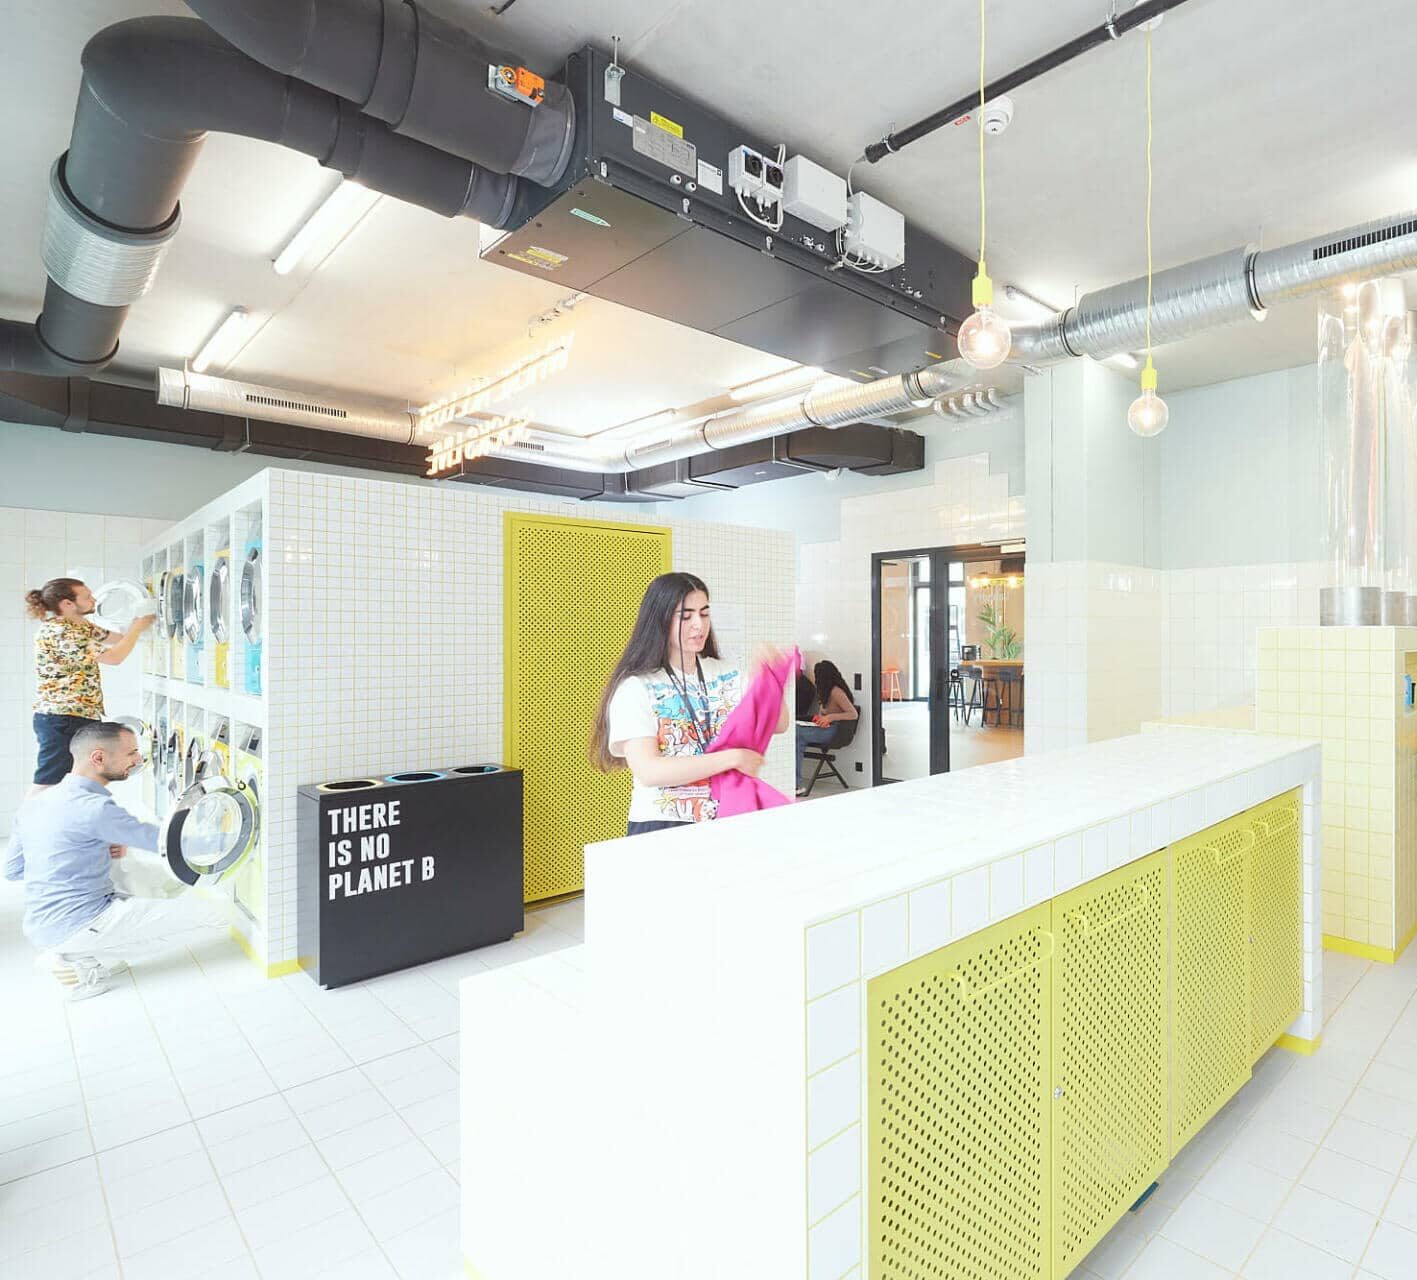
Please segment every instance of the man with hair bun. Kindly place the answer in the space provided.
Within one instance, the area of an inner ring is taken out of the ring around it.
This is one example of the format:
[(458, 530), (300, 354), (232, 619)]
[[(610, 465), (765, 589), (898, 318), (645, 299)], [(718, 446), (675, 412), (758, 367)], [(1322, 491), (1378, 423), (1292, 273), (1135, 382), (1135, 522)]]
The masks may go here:
[(104, 710), (99, 664), (115, 665), (128, 658), (141, 634), (155, 621), (151, 615), (137, 618), (123, 636), (112, 635), (87, 620), (97, 607), (91, 591), (81, 580), (57, 577), (25, 593), (26, 613), (41, 623), (35, 637), (37, 691), (33, 722), (39, 752), (29, 797), (58, 782), (70, 771), (70, 739), (80, 727), (103, 720)]
[(194, 935), (230, 924), (230, 910), (224, 901), (206, 899), (188, 891), (171, 898), (126, 897), (113, 886), (112, 860), (126, 855), (128, 846), (155, 850), (159, 829), (128, 814), (107, 791), (110, 783), (124, 780), (144, 764), (134, 733), (122, 724), (91, 720), (71, 735), (72, 772), (24, 803), (16, 814), (4, 864), (5, 878), (25, 881), (23, 931), (70, 1000), (82, 1000), (106, 991), (129, 960), (178, 945)]

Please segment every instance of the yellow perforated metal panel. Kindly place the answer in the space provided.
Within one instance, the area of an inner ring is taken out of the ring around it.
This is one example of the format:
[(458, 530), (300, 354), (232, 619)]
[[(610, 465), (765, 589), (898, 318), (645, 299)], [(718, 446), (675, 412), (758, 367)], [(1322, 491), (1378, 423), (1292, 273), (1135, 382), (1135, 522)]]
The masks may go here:
[(1256, 838), (1251, 856), (1250, 1058), (1253, 1063), (1268, 1050), (1301, 1011), (1303, 998), (1302, 951), (1302, 813), (1300, 792), (1296, 790), (1247, 814)]
[(1168, 1162), (1168, 917), (1166, 855), (1161, 852), (1053, 899), (1052, 928), (1058, 945), (1053, 963), (1053, 1242), (1056, 1276), (1065, 1276), (1149, 1186)]
[(671, 569), (671, 534), (667, 529), (507, 512), (505, 519), (504, 747), (507, 763), (524, 771), (525, 900), (531, 902), (584, 888), (583, 845), (624, 835), (630, 792), (629, 773), (602, 774), (588, 763), (588, 742), (596, 710), (607, 680), (630, 635), (644, 589), (652, 578)]
[(1050, 910), (1046, 903), (869, 981), (867, 999), (870, 1196), (870, 1275), (873, 1280), (1039, 1280), (1051, 1274), (1049, 1187), (1050, 1167)]
[(1178, 1151), (1247, 1079), (1250, 1074), (1248, 972), (1248, 856), (1254, 844), (1254, 832), (1246, 815), (1237, 816), (1172, 846), (1173, 980), (1171, 1091), (1172, 1151)]

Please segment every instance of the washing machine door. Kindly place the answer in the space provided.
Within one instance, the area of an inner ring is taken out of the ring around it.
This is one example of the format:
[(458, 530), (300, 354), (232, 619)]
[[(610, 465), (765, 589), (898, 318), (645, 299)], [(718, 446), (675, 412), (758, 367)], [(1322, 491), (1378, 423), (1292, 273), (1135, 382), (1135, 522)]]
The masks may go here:
[(198, 734), (193, 734), (189, 738), (183, 769), (183, 778), (185, 786), (189, 788), (202, 778), (202, 766), (204, 758), (209, 754), (204, 738)]
[(165, 597), (166, 607), (165, 617), (167, 634), (171, 637), (176, 636), (182, 624), (184, 597), (184, 575), (180, 572), (169, 572)]
[(157, 628), (160, 634), (169, 634), (169, 613), (167, 604), (168, 586), (170, 574), (165, 570), (158, 576), (156, 590), (157, 614)]
[(201, 642), (204, 619), (203, 575), (200, 567), (193, 567), (188, 574), (184, 584), (182, 606), (182, 623), (183, 631), (188, 643), (195, 645)]
[(123, 632), (128, 630), (136, 618), (157, 613), (157, 602), (141, 583), (126, 579), (118, 579), (101, 586), (93, 593), (96, 607), (89, 620), (111, 632)]
[(197, 781), (183, 793), (161, 829), (159, 848), (173, 873), (185, 884), (194, 885), (201, 879), (217, 880), (232, 872), (253, 848), (259, 827), (259, 813), (255, 794), (242, 784), (221, 776), (210, 776)]
[(263, 570), (260, 547), (251, 547), (243, 564), (239, 594), (239, 602), (242, 628), (248, 642), (259, 643), (262, 635), (262, 585)]
[(217, 560), (210, 577), (209, 586), (209, 610), (210, 628), (218, 645), (227, 643), (229, 636), (227, 621), (230, 584), (230, 562), (228, 557), (224, 556)]

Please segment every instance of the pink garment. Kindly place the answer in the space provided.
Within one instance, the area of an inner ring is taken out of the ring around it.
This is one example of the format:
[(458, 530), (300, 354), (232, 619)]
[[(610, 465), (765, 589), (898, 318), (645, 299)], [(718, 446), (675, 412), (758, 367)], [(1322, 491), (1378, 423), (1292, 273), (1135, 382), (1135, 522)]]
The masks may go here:
[[(743, 699), (726, 719), (708, 749), (712, 752), (733, 748), (746, 748), (762, 753), (766, 751), (779, 722), (786, 685), (795, 675), (801, 664), (800, 650), (795, 648), (777, 663), (765, 665), (750, 684)], [(777, 807), (793, 801), (767, 783), (735, 770), (713, 776), (709, 783), (712, 797), (717, 803), (716, 816), (720, 818)]]

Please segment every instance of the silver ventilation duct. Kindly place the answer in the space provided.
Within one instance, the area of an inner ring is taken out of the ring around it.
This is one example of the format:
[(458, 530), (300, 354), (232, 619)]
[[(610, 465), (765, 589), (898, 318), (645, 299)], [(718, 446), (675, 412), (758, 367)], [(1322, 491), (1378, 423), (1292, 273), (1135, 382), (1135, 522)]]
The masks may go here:
[[(583, 472), (620, 474), (815, 427), (836, 428), (928, 405), (954, 386), (954, 376), (941, 364), (915, 372), (863, 384), (843, 384), (831, 379), (789, 398), (751, 404), (689, 426), (673, 427), (659, 437), (629, 444), (568, 439), (489, 449), (490, 456)], [(337, 397), (314, 397), (301, 393), (173, 369), (158, 370), (157, 399), (162, 404), (416, 444), (418, 431), (415, 414), (344, 403)]]
[(416, 444), (417, 422), (414, 413), (343, 403), (338, 396), (319, 396), (163, 367), (157, 374), (157, 399), (159, 404), (357, 435), (407, 444)]
[[(1417, 269), (1417, 212), (1405, 212), (1276, 249), (1259, 251), (1245, 246), (1154, 274), (1152, 284), (1151, 341), (1165, 344), (1250, 317), (1262, 319), (1267, 307), (1279, 302), (1311, 296), (1339, 284)], [(1011, 358), (1036, 363), (1085, 356), (1101, 359), (1140, 347), (1146, 339), (1147, 281), (1141, 278), (1084, 295), (1075, 306), (1035, 324), (1014, 326)]]

